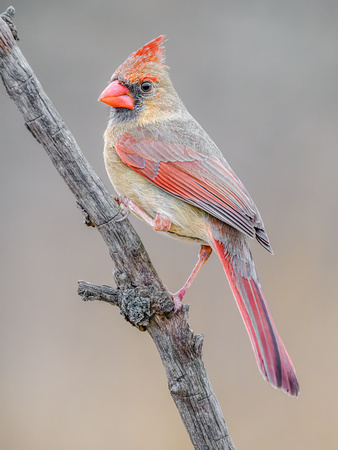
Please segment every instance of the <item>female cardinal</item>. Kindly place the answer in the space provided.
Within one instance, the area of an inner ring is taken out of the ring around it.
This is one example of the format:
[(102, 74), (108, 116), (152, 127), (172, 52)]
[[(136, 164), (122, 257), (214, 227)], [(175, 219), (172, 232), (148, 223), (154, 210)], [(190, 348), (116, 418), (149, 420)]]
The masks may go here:
[(263, 295), (249, 247), (248, 237), (254, 238), (272, 254), (271, 246), (258, 210), (244, 186), (232, 170), (213, 141), (189, 113), (173, 88), (164, 60), (164, 36), (160, 36), (130, 55), (124, 63), (115, 71), (108, 86), (98, 99), (111, 106), (109, 123), (105, 133), (104, 160), (110, 179), (119, 196), (120, 205), (130, 210), (148, 223), (157, 231), (165, 232), (174, 237), (201, 243), (199, 259), (192, 273), (182, 289), (173, 296), (176, 306), (180, 306), (183, 296), (200, 268), (214, 250), (219, 256), (250, 338), (259, 369), (265, 378), (273, 385), (292, 395), (298, 395), (299, 388), (294, 368), (274, 324)]

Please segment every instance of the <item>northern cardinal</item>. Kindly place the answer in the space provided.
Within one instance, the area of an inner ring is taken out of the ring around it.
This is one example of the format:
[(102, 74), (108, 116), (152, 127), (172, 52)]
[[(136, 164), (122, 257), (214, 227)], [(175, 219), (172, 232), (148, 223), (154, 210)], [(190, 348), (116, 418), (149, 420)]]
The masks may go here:
[(125, 62), (115, 71), (108, 86), (100, 95), (99, 100), (111, 106), (109, 122), (105, 134), (104, 160), (109, 177), (117, 193), (120, 206), (130, 210), (153, 227), (174, 237), (197, 242), (201, 245), (198, 262), (186, 283), (173, 297), (177, 307), (198, 271), (214, 250), (220, 258), (248, 333), (260, 371), (271, 384), (291, 395), (298, 395), (299, 387), (294, 368), (274, 324), (263, 295), (249, 247), (249, 237), (256, 238), (263, 247), (273, 253), (258, 210), (246, 189), (229, 165), (216, 145), (186, 109), (172, 85), (164, 59), (163, 36), (159, 36), (129, 56)]

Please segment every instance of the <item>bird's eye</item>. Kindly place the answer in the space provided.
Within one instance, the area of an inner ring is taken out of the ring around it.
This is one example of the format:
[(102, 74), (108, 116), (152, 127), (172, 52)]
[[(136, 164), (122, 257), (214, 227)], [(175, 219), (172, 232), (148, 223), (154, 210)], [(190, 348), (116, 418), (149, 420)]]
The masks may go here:
[(150, 93), (152, 91), (153, 87), (153, 85), (151, 81), (145, 80), (147, 81), (143, 81), (140, 86), (143, 93)]

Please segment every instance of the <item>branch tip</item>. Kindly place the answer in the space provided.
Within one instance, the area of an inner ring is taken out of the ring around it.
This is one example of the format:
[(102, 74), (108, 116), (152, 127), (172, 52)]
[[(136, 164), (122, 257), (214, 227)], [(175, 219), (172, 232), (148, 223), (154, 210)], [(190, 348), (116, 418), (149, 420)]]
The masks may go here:
[(14, 19), (13, 18), (15, 14), (15, 8), (13, 6), (9, 6), (3, 14), (4, 15), (8, 16), (10, 19)]
[(15, 26), (12, 20), (14, 16), (15, 12), (15, 8), (13, 6), (9, 6), (4, 13), (1, 14), (1, 17), (6, 23), (9, 27), (12, 33), (13, 37), (16, 41), (19, 41), (19, 39), (17, 31)]

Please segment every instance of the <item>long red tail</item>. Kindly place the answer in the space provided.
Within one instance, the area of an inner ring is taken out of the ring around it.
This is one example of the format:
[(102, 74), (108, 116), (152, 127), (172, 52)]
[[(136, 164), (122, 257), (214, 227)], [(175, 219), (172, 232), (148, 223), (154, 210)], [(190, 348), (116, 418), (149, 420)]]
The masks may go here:
[(226, 274), (251, 341), (258, 366), (263, 376), (276, 388), (280, 388), (288, 394), (298, 396), (299, 387), (294, 367), (275, 326), (267, 305), (264, 298), (246, 237), (240, 233), (226, 226), (226, 229), (215, 231), (214, 227), (208, 230), (214, 248), (220, 259)]

